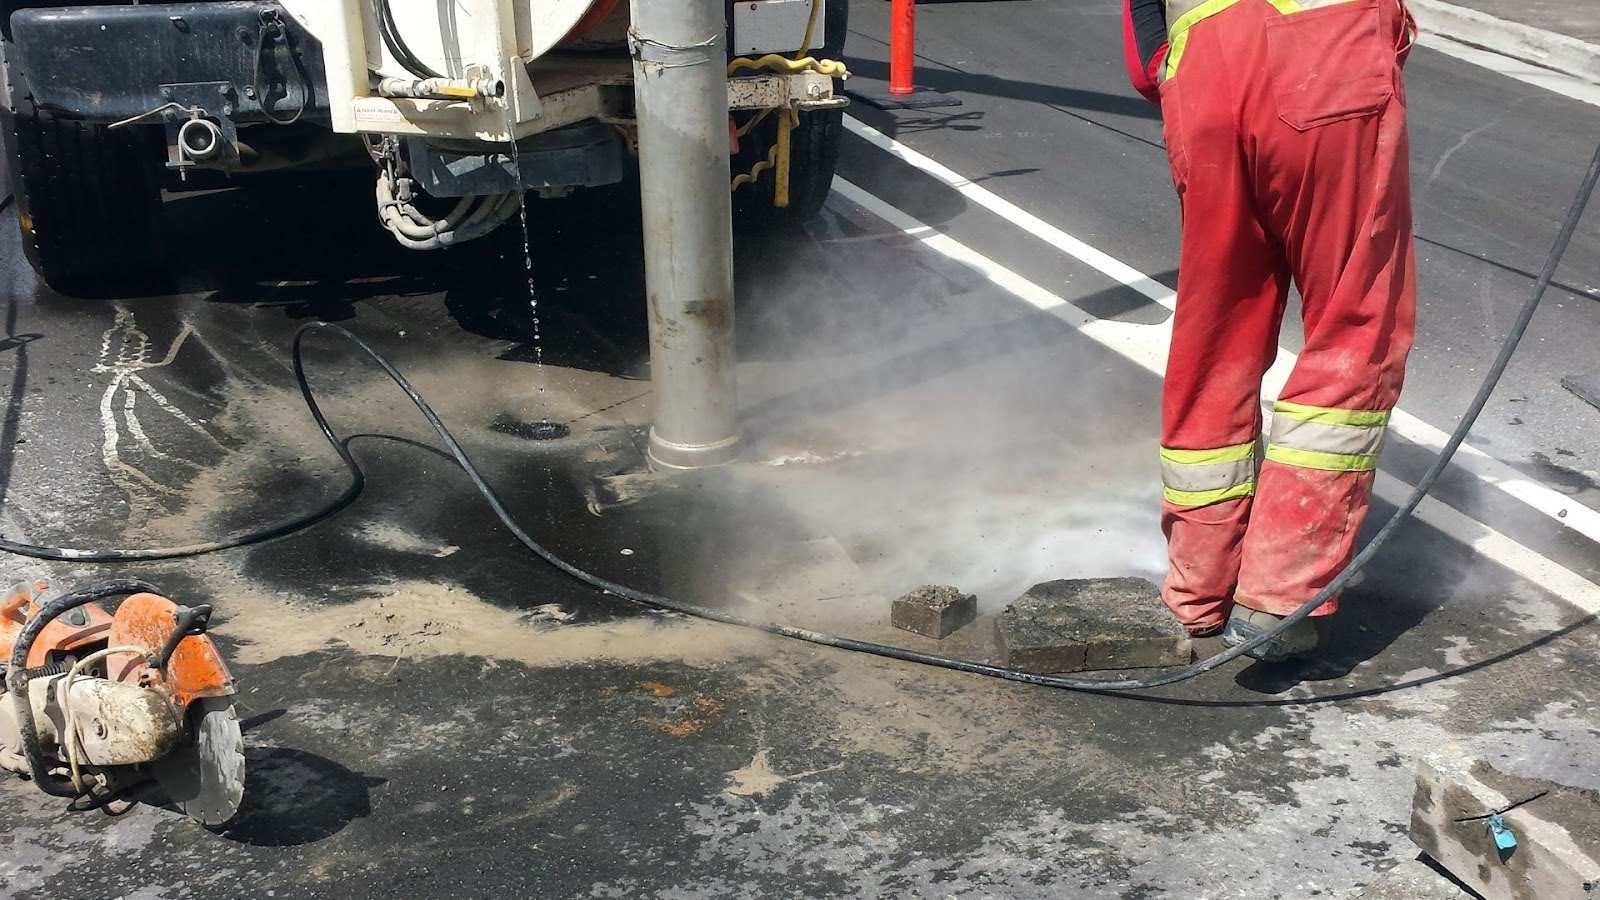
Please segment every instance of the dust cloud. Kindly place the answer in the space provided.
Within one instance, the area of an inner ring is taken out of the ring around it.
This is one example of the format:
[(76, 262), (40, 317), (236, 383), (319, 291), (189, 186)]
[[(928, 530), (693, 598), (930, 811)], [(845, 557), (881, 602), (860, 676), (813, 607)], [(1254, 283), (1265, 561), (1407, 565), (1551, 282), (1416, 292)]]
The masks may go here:
[(935, 256), (895, 233), (877, 235), (831, 210), (810, 230), (816, 241), (777, 266), (762, 252), (764, 270), (740, 279), (740, 381), (750, 462), (750, 470), (820, 533), (835, 538), (859, 568), (865, 591), (891, 597), (923, 583), (949, 583), (978, 594), (986, 611), (1005, 605), (1034, 582), (1055, 578), (1133, 575), (1159, 580), (1166, 566), (1159, 522), (1158, 419), (1155, 383), (1048, 315), (1026, 306), (961, 265)]

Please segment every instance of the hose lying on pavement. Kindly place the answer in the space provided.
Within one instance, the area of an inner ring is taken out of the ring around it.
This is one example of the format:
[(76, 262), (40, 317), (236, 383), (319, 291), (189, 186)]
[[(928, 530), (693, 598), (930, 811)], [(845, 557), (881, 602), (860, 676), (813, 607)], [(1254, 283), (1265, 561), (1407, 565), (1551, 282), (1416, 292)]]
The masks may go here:
[(1038, 674), (757, 620), (629, 587), (572, 565), (533, 539), (517, 522), (442, 420), (396, 367), (363, 339), (333, 323), (313, 322), (302, 326), (295, 334), (292, 351), (294, 374), (312, 417), (351, 475), (351, 485), (329, 506), (305, 515), (220, 541), (186, 547), (137, 550), (81, 550), (36, 546), (0, 539), (0, 550), (34, 558), (96, 562), (179, 558), (257, 543), (297, 531), (329, 516), (348, 505), (361, 491), (366, 479), (346, 443), (335, 434), (315, 398), (303, 368), (303, 340), (312, 333), (323, 332), (340, 337), (364, 352), (405, 394), (431, 426), (498, 519), (518, 541), (551, 566), (598, 589), (647, 606), (840, 649), (1039, 686), (1089, 692), (1116, 692), (1148, 689), (1184, 681), (1223, 665), (1274, 639), (1343, 589), (1379, 552), (1435, 485), (1484, 409), (1550, 285), (1600, 177), (1600, 151), (1598, 147), (1532, 291), (1475, 396), (1442, 450), (1410, 495), (1372, 539), (1330, 583), (1271, 629), (1200, 662), (1139, 678), (1103, 679)]

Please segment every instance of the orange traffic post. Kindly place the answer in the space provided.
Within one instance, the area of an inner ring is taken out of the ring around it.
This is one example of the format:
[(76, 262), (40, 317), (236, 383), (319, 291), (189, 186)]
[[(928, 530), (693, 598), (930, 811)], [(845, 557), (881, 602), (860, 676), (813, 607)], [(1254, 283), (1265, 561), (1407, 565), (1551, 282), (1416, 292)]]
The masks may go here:
[(885, 110), (959, 106), (961, 101), (931, 90), (917, 87), (914, 76), (914, 65), (916, 46), (916, 0), (891, 0), (890, 15), (890, 27), (889, 78), (887, 91), (857, 88), (846, 92), (852, 97), (874, 107)]
[(894, 95), (909, 95), (915, 92), (913, 73), (915, 45), (915, 0), (891, 0), (890, 75), (890, 93)]

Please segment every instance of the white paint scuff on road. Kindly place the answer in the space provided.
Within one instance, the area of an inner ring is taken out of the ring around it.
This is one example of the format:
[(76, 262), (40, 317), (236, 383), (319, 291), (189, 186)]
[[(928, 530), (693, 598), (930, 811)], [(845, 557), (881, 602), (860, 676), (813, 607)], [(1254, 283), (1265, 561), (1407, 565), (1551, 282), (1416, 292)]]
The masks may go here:
[[(966, 199), (1015, 224), (1035, 237), (1166, 308), (1175, 309), (1175, 292), (1133, 267), (1067, 233), (916, 150), (849, 116), (844, 123), (850, 132), (957, 191)], [(1600, 512), (1524, 476), (1519, 471), (1471, 445), (1463, 443), (1455, 459), (1455, 466), (1537, 511), (1555, 523), (1600, 545)], [(1436, 453), (1442, 450), (1450, 435), (1402, 409), (1395, 409), (1391, 418), (1389, 433)], [(1269, 397), (1277, 397), (1297, 357), (1295, 353), (1280, 348), (1279, 357), (1266, 379), (1264, 388)], [(1170, 324), (1131, 326), (1149, 334), (1151, 340), (1158, 336), (1163, 360), (1170, 335)]]
[[(162, 410), (212, 443), (220, 446), (213, 435), (201, 424), (175, 405), (138, 373), (172, 364), (193, 330), (186, 322), (159, 359), (152, 359), (153, 346), (149, 335), (139, 328), (132, 313), (119, 305), (112, 324), (102, 335), (99, 358), (92, 372), (112, 375), (99, 404), (99, 416), (103, 431), (102, 460), (111, 479), (131, 500), (138, 495), (138, 487), (175, 497), (178, 492), (156, 480), (123, 458), (121, 450), (121, 432), (124, 427), (141, 448), (155, 458), (170, 458), (154, 446), (135, 412), (136, 393), (143, 393)], [(120, 422), (115, 401), (119, 392), (124, 393)]]
[[(1065, 322), (1077, 330), (1159, 377), (1164, 373), (1170, 325), (1142, 325), (1095, 319), (1063, 298), (975, 250), (938, 231), (843, 178), (835, 178), (834, 191), (931, 250), (973, 269), (994, 285)], [(1600, 587), (1534, 550), (1430, 497), (1425, 499), (1415, 513), (1418, 519), (1473, 549), (1480, 556), (1494, 562), (1587, 613), (1600, 615)], [(1376, 489), (1379, 497), (1398, 505), (1413, 487), (1386, 473), (1380, 473)], [(1287, 352), (1280, 352), (1279, 364), (1273, 368), (1280, 371)]]

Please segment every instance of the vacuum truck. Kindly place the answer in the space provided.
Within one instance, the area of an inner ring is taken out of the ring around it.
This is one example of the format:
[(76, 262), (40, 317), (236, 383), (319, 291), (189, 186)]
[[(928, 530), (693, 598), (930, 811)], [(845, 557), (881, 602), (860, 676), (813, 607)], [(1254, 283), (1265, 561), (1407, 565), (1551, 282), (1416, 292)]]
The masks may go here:
[[(0, 0), (0, 116), (25, 255), (47, 283), (63, 290), (163, 269), (167, 249), (182, 239), (162, 229), (162, 193), (237, 186), (258, 175), (363, 167), (372, 174), (376, 220), (404, 246), (420, 250), (442, 249), (487, 235), (517, 216), (521, 203), (624, 180), (636, 148), (634, 62), (642, 47), (620, 0), (305, 0), (51, 3)], [(819, 211), (832, 179), (841, 132), (847, 0), (724, 0), (730, 186), (736, 206), (759, 211), (762, 221), (800, 222)], [(657, 60), (693, 47), (644, 47)]]

